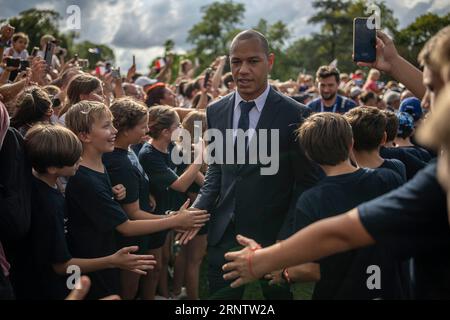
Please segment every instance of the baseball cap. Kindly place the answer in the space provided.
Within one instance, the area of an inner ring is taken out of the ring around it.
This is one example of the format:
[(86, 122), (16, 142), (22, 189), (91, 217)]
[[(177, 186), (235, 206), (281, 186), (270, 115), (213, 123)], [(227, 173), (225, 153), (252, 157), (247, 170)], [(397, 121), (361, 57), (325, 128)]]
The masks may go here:
[(137, 78), (134, 83), (139, 86), (143, 87), (144, 89), (147, 85), (148, 86), (152, 85), (158, 82), (157, 81), (156, 79), (151, 79), (145, 76), (141, 76)]
[(361, 88), (357, 86), (355, 86), (351, 88), (350, 93), (350, 97), (353, 98), (354, 98), (360, 95), (362, 92)]
[(408, 113), (404, 112), (398, 112), (396, 114), (399, 121), (399, 125), (397, 135), (399, 136), (403, 135), (408, 132), (412, 132), (414, 128), (414, 120), (412, 116)]
[(423, 112), (421, 105), (421, 101), (418, 98), (414, 97), (409, 97), (411, 98), (404, 99), (401, 103), (399, 110), (401, 112), (405, 112), (411, 115), (413, 118), (415, 122), (421, 119)]

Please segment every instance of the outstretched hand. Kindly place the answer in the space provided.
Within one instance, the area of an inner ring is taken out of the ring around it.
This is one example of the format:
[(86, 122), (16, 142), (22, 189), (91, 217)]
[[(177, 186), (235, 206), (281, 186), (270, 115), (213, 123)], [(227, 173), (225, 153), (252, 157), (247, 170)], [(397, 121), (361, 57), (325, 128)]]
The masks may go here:
[(258, 279), (264, 275), (260, 274), (255, 270), (255, 266), (252, 260), (256, 250), (261, 248), (259, 244), (255, 240), (251, 239), (238, 235), (236, 238), (239, 244), (246, 247), (240, 251), (234, 252), (229, 252), (225, 254), (225, 259), (229, 262), (224, 265), (222, 269), (225, 273), (223, 277), (226, 280), (234, 280), (231, 285), (232, 288), (236, 288), (250, 282)]

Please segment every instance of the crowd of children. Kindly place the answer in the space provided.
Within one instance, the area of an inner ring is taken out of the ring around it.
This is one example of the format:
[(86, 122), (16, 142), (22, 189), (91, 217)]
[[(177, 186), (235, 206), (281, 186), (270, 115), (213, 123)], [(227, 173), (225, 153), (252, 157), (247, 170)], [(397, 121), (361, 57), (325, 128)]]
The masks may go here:
[[(179, 129), (184, 128), (194, 137), (199, 124), (206, 131), (206, 107), (236, 89), (233, 77), (223, 72), (228, 59), (219, 56), (209, 68), (195, 78), (195, 66), (188, 60), (181, 61), (179, 77), (170, 83), (172, 60), (155, 75), (136, 74), (135, 64), (124, 78), (81, 68), (77, 59), (66, 61), (53, 54), (51, 67), (41, 58), (48, 44), (56, 40), (50, 35), (44, 36), (35, 55), (28, 55), (28, 36), (5, 24), (0, 32), (0, 299), (64, 299), (70, 292), (70, 276), (75, 271), (89, 276), (90, 289), (86, 297), (93, 300), (116, 294), (127, 300), (146, 300), (176, 298), (199, 299), (200, 266), (206, 254), (209, 212), (191, 207), (204, 184), (207, 173), (203, 140), (191, 139), (193, 162), (180, 164), (171, 157), (181, 148)], [(317, 71), (315, 84), (310, 75), (301, 74), (297, 83), (270, 81), (273, 88), (308, 106), (313, 113), (297, 129), (298, 142), (310, 160), (320, 167), (324, 176), (316, 185), (300, 195), (292, 214), (291, 237), (263, 250), (252, 240), (239, 235), (238, 242), (247, 248), (227, 254), (226, 279), (235, 279), (234, 287), (264, 277), (273, 283), (316, 282), (313, 299), (379, 299), (450, 298), (450, 232), (447, 208), (449, 181), (449, 140), (448, 123), (450, 112), (450, 30), (448, 26), (428, 41), (419, 58), (424, 68), (423, 74), (399, 56), (392, 41), (383, 33), (378, 33), (377, 62), (359, 66), (372, 68), (365, 83), (362, 69), (350, 75), (340, 73), (334, 66), (323, 66)], [(380, 290), (373, 290), (366, 285), (368, 266), (378, 266), (382, 273)], [(195, 228), (202, 228), (192, 240), (180, 247), (176, 235)], [(29, 68), (22, 71), (2, 63), (10, 57), (29, 62)], [(384, 85), (379, 82), (382, 71), (398, 81)]]

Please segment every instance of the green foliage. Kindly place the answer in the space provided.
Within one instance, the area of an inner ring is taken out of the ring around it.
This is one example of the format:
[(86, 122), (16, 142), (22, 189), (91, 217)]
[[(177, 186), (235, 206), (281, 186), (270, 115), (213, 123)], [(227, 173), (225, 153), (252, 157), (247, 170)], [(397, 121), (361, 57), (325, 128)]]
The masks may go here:
[(449, 25), (450, 25), (450, 13), (444, 16), (440, 16), (432, 13), (427, 13), (427, 14), (420, 16), (411, 24), (397, 33), (395, 39), (399, 53), (413, 64), (418, 65), (417, 58), (420, 51), (428, 39), (435, 34), (441, 29)]
[[(73, 54), (77, 53), (80, 58), (84, 58), (89, 60), (89, 65), (92, 70), (98, 61), (114, 61), (115, 57), (114, 53), (112, 49), (105, 45), (101, 45), (93, 43), (89, 41), (84, 41), (74, 45), (72, 48)], [(91, 53), (88, 50), (92, 48), (99, 48), (99, 54)]]
[(241, 31), (238, 27), (242, 22), (244, 16), (245, 8), (244, 4), (236, 3), (231, 0), (223, 2), (215, 2), (200, 9), (203, 13), (202, 20), (193, 26), (189, 31), (188, 42), (192, 43), (195, 47), (191, 55), (198, 57), (202, 65), (209, 64), (216, 56), (227, 54), (229, 43), (235, 35)]
[[(63, 33), (59, 31), (59, 24), (61, 21), (61, 16), (56, 11), (50, 10), (41, 10), (33, 8), (19, 13), (20, 14), (7, 20), (18, 31), (23, 32), (29, 36), (30, 40), (28, 48), (30, 52), (34, 46), (40, 47), (40, 38), (44, 35), (48, 34), (52, 35), (57, 39), (61, 41), (61, 47), (66, 48), (68, 51), (69, 57), (78, 52), (80, 58), (87, 58), (90, 62), (91, 68), (98, 60), (114, 60), (114, 54), (111, 48), (105, 45), (96, 44), (88, 41), (77, 43), (74, 42), (80, 36), (74, 32)], [(95, 55), (88, 52), (88, 48), (100, 48), (102, 54), (98, 55)], [(6, 21), (4, 19), (0, 20), (0, 24)]]

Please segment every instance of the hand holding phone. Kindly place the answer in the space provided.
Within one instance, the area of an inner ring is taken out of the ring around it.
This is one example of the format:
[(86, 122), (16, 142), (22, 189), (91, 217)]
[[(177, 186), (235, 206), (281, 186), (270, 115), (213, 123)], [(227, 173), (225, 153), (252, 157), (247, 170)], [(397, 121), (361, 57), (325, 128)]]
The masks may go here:
[(46, 46), (44, 55), (44, 59), (46, 63), (48, 68), (50, 68), (52, 65), (53, 53), (55, 46), (55, 44), (54, 43), (49, 41)]
[(207, 88), (208, 83), (212, 72), (212, 69), (210, 68), (208, 68), (205, 73), (204, 83), (203, 87), (206, 88)]

